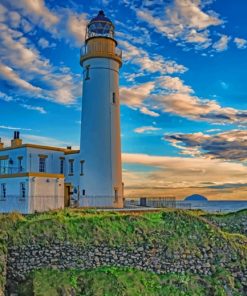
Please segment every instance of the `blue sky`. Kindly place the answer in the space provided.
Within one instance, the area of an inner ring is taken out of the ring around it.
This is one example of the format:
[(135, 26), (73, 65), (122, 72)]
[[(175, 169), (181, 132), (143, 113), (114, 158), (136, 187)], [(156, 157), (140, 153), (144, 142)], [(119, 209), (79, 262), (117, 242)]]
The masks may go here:
[(247, 119), (246, 83), (247, 71), (247, 49), (246, 16), (247, 2), (240, 0), (233, 1), (219, 0), (152, 0), (139, 1), (119, 0), (86, 1), (80, 0), (54, 1), (2, 0), (0, 6), (0, 54), (1, 58), (0, 67), (0, 135), (7, 145), (14, 129), (19, 129), (25, 142), (60, 146), (71, 145), (75, 147), (79, 145), (82, 81), (81, 76), (82, 70), (79, 64), (80, 48), (83, 44), (86, 24), (100, 9), (104, 9), (106, 15), (114, 22), (116, 29), (116, 37), (123, 52), (123, 65), (120, 76), (120, 83), (122, 142), (124, 169), (124, 179), (128, 194), (154, 193), (165, 195), (174, 195), (180, 198), (187, 194), (198, 192), (206, 195), (210, 198), (225, 198), (247, 199), (246, 183), (247, 135), (246, 129)]

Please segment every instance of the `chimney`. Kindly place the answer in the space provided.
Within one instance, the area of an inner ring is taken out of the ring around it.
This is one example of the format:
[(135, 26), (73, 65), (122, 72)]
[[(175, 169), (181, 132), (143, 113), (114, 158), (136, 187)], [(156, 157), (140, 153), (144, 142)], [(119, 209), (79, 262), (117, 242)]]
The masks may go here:
[(0, 139), (0, 150), (4, 148), (4, 144), (1, 140), (1, 137)]
[(13, 148), (20, 147), (22, 144), (22, 139), (20, 139), (20, 132), (18, 131), (14, 131), (14, 136), (12, 140), (11, 141), (11, 148)]

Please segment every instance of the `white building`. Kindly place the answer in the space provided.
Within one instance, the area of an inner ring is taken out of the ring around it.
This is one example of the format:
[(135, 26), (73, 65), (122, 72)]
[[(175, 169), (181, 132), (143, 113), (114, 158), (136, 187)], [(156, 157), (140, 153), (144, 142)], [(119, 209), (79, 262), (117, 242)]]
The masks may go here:
[(121, 53), (114, 38), (114, 26), (101, 10), (97, 16), (87, 26), (85, 49), (81, 56), (80, 62), (84, 69), (83, 76), (82, 119), (80, 150), (73, 150), (69, 147), (63, 148), (44, 146), (32, 144), (22, 144), (19, 132), (15, 132), (10, 147), (6, 147), (0, 142), (0, 212), (18, 211), (24, 213), (30, 213), (66, 207), (72, 204), (85, 207), (123, 207), (123, 191), (121, 161), (120, 124), (119, 80), (118, 73), (122, 63)]

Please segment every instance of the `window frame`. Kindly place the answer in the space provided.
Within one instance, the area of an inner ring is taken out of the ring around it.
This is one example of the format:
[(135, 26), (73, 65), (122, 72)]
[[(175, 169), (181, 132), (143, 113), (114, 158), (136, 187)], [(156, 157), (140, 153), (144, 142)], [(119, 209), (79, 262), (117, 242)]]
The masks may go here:
[(65, 158), (60, 158), (60, 174), (64, 174), (65, 172), (65, 166), (64, 168), (65, 162)]
[[(46, 172), (46, 157), (41, 157), (40, 155), (39, 160), (39, 172), (44, 173)], [(43, 165), (42, 163), (43, 161)]]
[(26, 199), (27, 195), (27, 193), (26, 182), (20, 182), (20, 199), (22, 200)]
[(89, 74), (90, 66), (91, 65), (86, 65), (85, 70), (85, 76), (84, 80), (90, 80), (90, 74), (89, 76), (90, 72)]
[(81, 160), (80, 163), (80, 175), (83, 176), (84, 174), (84, 166), (85, 160)]
[(0, 186), (0, 200), (6, 200), (7, 196), (7, 184), (5, 183), (1, 183)]
[(74, 174), (74, 159), (69, 159), (69, 176), (73, 176)]

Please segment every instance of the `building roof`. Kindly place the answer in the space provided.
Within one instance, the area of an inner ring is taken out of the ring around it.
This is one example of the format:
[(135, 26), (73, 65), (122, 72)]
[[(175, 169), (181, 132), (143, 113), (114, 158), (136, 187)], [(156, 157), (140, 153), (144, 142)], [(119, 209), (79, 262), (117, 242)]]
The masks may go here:
[(74, 150), (66, 148), (56, 147), (52, 146), (48, 146), (35, 144), (23, 144), (17, 147), (11, 147), (11, 146), (0, 149), (0, 153), (1, 151), (14, 150), (12, 149), (28, 148), (32, 148), (37, 149), (50, 150), (60, 152), (64, 152), (66, 154), (75, 154), (80, 152), (80, 150)]
[(89, 24), (89, 25), (95, 22), (107, 22), (112, 23), (110, 19), (106, 17), (103, 10), (100, 10), (97, 16), (92, 19)]

